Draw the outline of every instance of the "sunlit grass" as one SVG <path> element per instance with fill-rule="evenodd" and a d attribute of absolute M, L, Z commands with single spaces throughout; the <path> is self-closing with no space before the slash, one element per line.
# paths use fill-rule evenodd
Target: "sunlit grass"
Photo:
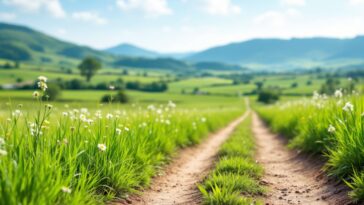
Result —
<path fill-rule="evenodd" d="M 114 105 L 75 107 L 61 103 L 51 104 L 36 98 L 31 101 L 27 101 L 21 104 L 4 103 L 0 118 L 0 204 L 102 204 L 114 198 L 125 198 L 131 193 L 137 193 L 141 188 L 149 185 L 152 178 L 158 171 L 170 158 L 177 149 L 197 143 L 210 132 L 225 125 L 243 112 L 244 108 L 235 106 L 226 107 L 212 106 L 201 108 L 192 112 L 192 108 L 180 108 L 172 102 L 162 104 L 138 105 L 123 107 Z M 32 91 L 27 93 L 32 99 Z"/>
<path fill-rule="evenodd" d="M 263 174 L 263 169 L 255 162 L 253 157 L 254 153 L 254 143 L 251 128 L 251 118 L 244 121 L 237 129 L 226 143 L 221 147 L 219 154 L 219 159 L 213 171 L 202 184 L 199 188 L 203 196 L 203 200 L 204 204 L 216 204 L 239 205 L 262 204 L 261 200 L 255 200 L 254 197 L 260 195 L 265 192 L 265 188 L 259 184 L 259 179 Z"/>

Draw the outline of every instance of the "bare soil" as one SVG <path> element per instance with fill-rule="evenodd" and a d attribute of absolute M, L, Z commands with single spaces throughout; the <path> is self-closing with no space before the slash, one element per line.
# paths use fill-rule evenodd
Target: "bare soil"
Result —
<path fill-rule="evenodd" d="M 138 197 L 134 196 L 126 202 L 122 202 L 122 204 L 129 203 L 139 205 L 139 204 L 158 205 L 187 204 L 189 205 L 200 204 L 201 202 L 201 195 L 196 185 L 204 179 L 214 164 L 219 148 L 228 138 L 234 130 L 248 115 L 250 111 L 247 111 L 244 115 L 235 120 L 226 127 L 211 135 L 198 145 L 181 150 L 177 157 L 163 170 L 165 172 L 154 178 L 151 187 L 143 192 L 142 196 Z"/>
<path fill-rule="evenodd" d="M 287 141 L 282 137 L 271 133 L 264 123 L 260 120 L 256 114 L 253 114 L 253 131 L 256 139 L 257 149 L 257 161 L 265 168 L 265 175 L 263 178 L 262 183 L 267 185 L 269 189 L 268 193 L 264 198 L 265 203 L 270 205 L 285 204 L 307 204 L 311 205 L 316 204 L 335 204 L 339 205 L 350 204 L 350 201 L 347 196 L 348 188 L 338 181 L 333 179 L 328 178 L 322 170 L 324 161 L 321 157 L 304 155 L 294 150 L 290 150 L 286 148 Z"/>

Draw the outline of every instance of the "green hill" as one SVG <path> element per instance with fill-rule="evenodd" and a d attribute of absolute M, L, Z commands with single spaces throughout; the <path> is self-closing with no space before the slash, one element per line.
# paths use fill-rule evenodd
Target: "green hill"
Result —
<path fill-rule="evenodd" d="M 156 52 L 145 49 L 135 46 L 134 45 L 125 43 L 126 44 L 121 44 L 111 48 L 105 50 L 105 51 L 115 55 L 119 55 L 132 57 L 136 57 L 153 58 L 158 57 L 160 54 Z"/>
<path fill-rule="evenodd" d="M 12 25 L 13 24 L 0 23 L 0 59 L 3 59 L 33 63 L 37 65 L 42 65 L 49 64 L 56 68 L 60 67 L 73 69 L 78 64 L 81 59 L 87 56 L 93 56 L 100 59 L 103 63 L 110 67 L 118 68 L 123 67 L 157 69 L 179 70 L 178 71 L 198 69 L 218 69 L 225 70 L 226 68 L 231 69 L 240 69 L 240 67 L 229 66 L 219 63 L 190 64 L 183 61 L 168 57 L 164 57 L 164 53 L 153 57 L 154 53 L 131 45 L 124 45 L 118 48 L 123 50 L 123 52 L 114 55 L 107 52 L 93 49 L 85 46 L 81 46 L 60 40 L 47 35 L 24 26 Z M 155 58 L 135 57 L 139 55 L 146 55 Z"/>
<path fill-rule="evenodd" d="M 110 53 L 110 54 L 126 56 L 130 57 L 149 58 L 172 58 L 180 60 L 189 56 L 193 54 L 195 52 L 183 52 L 167 53 L 163 53 L 151 50 L 150 50 L 137 46 L 128 43 L 125 43 L 109 48 L 103 51 Z"/>
<path fill-rule="evenodd" d="M 61 62 L 67 62 L 71 63 L 87 56 L 95 56 L 106 62 L 110 62 L 113 58 L 112 55 L 83 46 L 79 46 L 74 44 L 62 41 L 26 27 L 22 26 L 0 23 L 0 58 L 2 58 L 17 61 L 27 61 L 39 63 L 52 63 L 57 64 Z"/>

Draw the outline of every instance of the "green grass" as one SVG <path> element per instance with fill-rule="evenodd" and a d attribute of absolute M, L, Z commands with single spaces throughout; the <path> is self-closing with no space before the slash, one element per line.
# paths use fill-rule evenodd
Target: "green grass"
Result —
<path fill-rule="evenodd" d="M 167 93 L 150 93 L 135 91 L 127 91 L 126 93 L 130 99 L 130 103 L 126 105 L 120 105 L 120 107 L 127 107 L 154 104 L 164 104 L 171 100 L 180 106 L 193 109 L 201 108 L 218 107 L 224 108 L 243 106 L 243 98 L 234 97 L 216 96 L 186 95 Z M 88 90 L 74 91 L 64 90 L 59 100 L 53 103 L 62 107 L 63 107 L 65 103 L 73 106 L 74 107 L 83 107 L 85 106 L 99 108 L 103 106 L 99 104 L 102 96 L 117 91 L 98 91 Z M 32 91 L 22 90 L 0 90 L 0 105 L 10 101 L 23 104 L 33 101 L 32 95 Z"/>
<path fill-rule="evenodd" d="M 0 114 L 0 204 L 95 204 L 103 204 L 112 199 L 126 197 L 131 193 L 137 193 L 141 188 L 149 185 L 152 178 L 163 165 L 167 162 L 177 149 L 199 143 L 201 139 L 211 132 L 225 125 L 243 112 L 244 108 L 242 102 L 221 100 L 220 103 L 208 104 L 192 97 L 186 105 L 169 103 L 149 105 L 145 104 L 133 105 L 94 105 L 83 103 L 77 106 L 70 105 L 66 108 L 64 103 L 58 102 L 49 107 L 46 103 L 35 100 L 17 101 L 2 104 Z M 25 95 L 31 97 L 31 91 L 17 94 Z M 94 93 L 84 93 L 85 100 Z M 198 108 L 198 112 L 193 108 L 194 104 Z M 165 101 L 171 96 L 165 96 Z"/>
<path fill-rule="evenodd" d="M 201 88 L 213 86 L 217 87 L 223 85 L 223 86 L 232 84 L 232 80 L 224 79 L 216 77 L 202 77 L 198 78 L 190 78 L 175 82 L 170 84 L 169 89 L 170 92 L 177 93 L 181 93 L 182 90 L 185 90 L 185 92 L 192 92 L 194 88 L 198 87 L 202 90 Z"/>
<path fill-rule="evenodd" d="M 237 128 L 229 139 L 221 148 L 219 152 L 219 159 L 214 170 L 201 185 L 198 186 L 203 196 L 203 200 L 204 204 L 219 205 L 217 204 L 232 205 L 262 204 L 261 200 L 255 200 L 254 197 L 260 195 L 265 192 L 265 188 L 259 184 L 259 179 L 263 174 L 263 169 L 254 161 L 254 143 L 251 128 L 251 117 L 249 117 Z"/>
<path fill-rule="evenodd" d="M 350 194 L 355 200 L 360 200 L 364 199 L 364 193 L 362 190 L 364 178 L 364 143 L 363 139 L 364 135 L 364 97 L 360 96 L 349 96 L 341 99 L 335 98 L 326 99 L 321 96 L 311 100 L 305 100 L 283 103 L 283 104 L 266 107 L 262 107 L 258 109 L 261 116 L 272 128 L 276 132 L 282 133 L 290 139 L 290 146 L 311 153 L 322 154 L 327 158 L 326 167 L 328 174 L 345 180 L 354 191 Z M 351 104 L 353 107 L 351 111 Z"/>
<path fill-rule="evenodd" d="M 239 94 L 250 93 L 257 88 L 256 87 L 255 82 L 263 82 L 265 87 L 278 87 L 282 90 L 282 94 L 286 96 L 307 96 L 312 95 L 313 91 L 320 89 L 325 80 L 324 78 L 319 78 L 315 75 L 311 75 L 307 74 L 303 75 L 293 75 L 284 74 L 280 75 L 255 76 L 250 83 L 246 84 L 241 84 L 233 85 L 232 79 L 230 80 L 218 77 L 212 77 L 190 78 L 175 82 L 169 83 L 169 92 L 174 93 L 181 93 L 183 89 L 187 94 L 192 92 L 194 88 L 199 88 L 200 91 L 208 93 L 214 95 L 226 95 L 235 96 Z M 340 78 L 342 85 L 345 85 L 346 79 Z M 293 83 L 297 83 L 297 87 L 292 87 Z M 306 83 L 311 80 L 311 85 Z"/>

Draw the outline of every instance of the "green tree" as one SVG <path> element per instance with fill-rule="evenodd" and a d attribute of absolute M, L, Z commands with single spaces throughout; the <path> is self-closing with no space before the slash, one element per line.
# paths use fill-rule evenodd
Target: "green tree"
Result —
<path fill-rule="evenodd" d="M 337 90 L 339 87 L 340 83 L 339 79 L 331 77 L 327 78 L 326 82 L 321 86 L 320 93 L 322 93 L 330 95 L 334 94 L 335 90 Z"/>
<path fill-rule="evenodd" d="M 129 97 L 126 94 L 124 90 L 119 90 L 116 95 L 107 94 L 102 97 L 101 100 L 102 103 L 127 103 L 129 101 Z"/>
<path fill-rule="evenodd" d="M 280 92 L 279 89 L 274 89 L 270 88 L 268 89 L 264 89 L 260 90 L 258 94 L 258 98 L 257 100 L 258 102 L 267 103 L 265 104 L 273 103 L 279 100 L 280 96 Z"/>
<path fill-rule="evenodd" d="M 81 75 L 86 77 L 86 81 L 89 82 L 90 82 L 90 80 L 97 72 L 99 70 L 102 68 L 101 62 L 96 59 L 97 58 L 90 57 L 86 57 L 80 64 L 78 67 L 81 73 Z"/>
<path fill-rule="evenodd" d="M 19 61 L 15 61 L 14 64 L 14 68 L 20 68 L 20 64 Z"/>
<path fill-rule="evenodd" d="M 45 94 L 42 99 L 46 101 L 54 101 L 58 99 L 61 95 L 61 89 L 58 84 L 53 83 L 49 83 L 48 85 L 48 89 L 45 92 Z"/>
<path fill-rule="evenodd" d="M 259 92 L 262 88 L 264 84 L 264 82 L 255 82 L 256 87 L 257 85 L 257 89 Z"/>

